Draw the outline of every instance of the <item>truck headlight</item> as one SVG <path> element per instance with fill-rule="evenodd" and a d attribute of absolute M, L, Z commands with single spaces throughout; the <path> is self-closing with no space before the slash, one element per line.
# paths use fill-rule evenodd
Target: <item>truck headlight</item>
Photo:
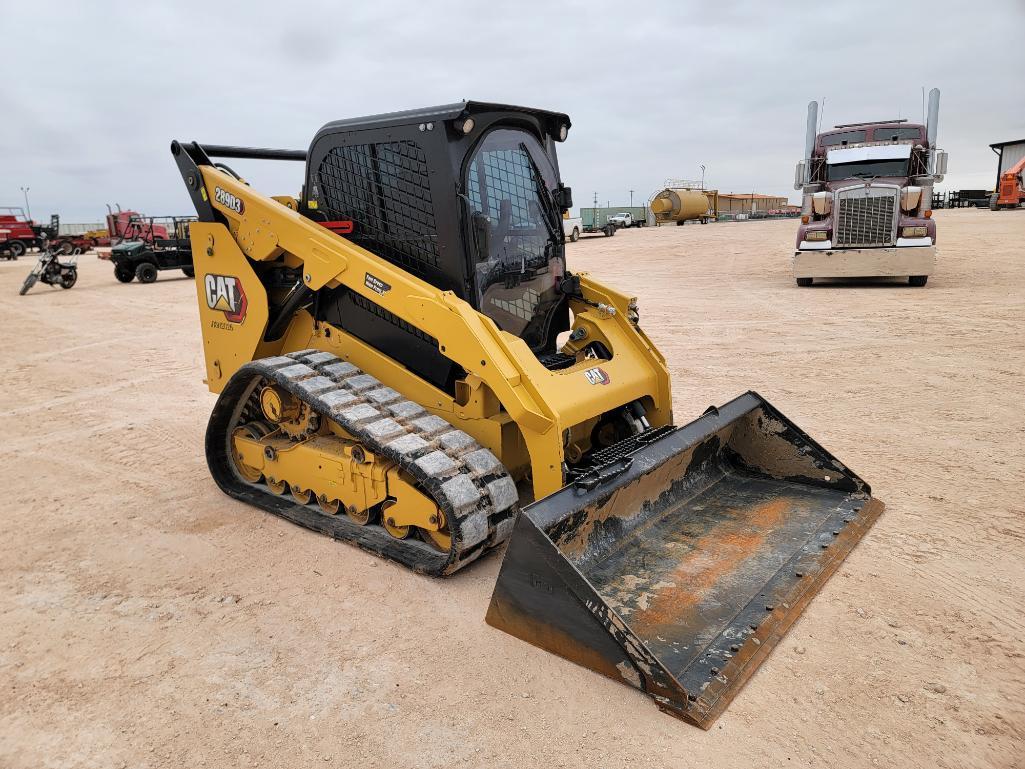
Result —
<path fill-rule="evenodd" d="M 909 238 L 925 237 L 927 233 L 927 228 L 924 226 L 911 226 L 902 228 L 902 237 Z"/>
<path fill-rule="evenodd" d="M 805 235 L 805 239 L 812 242 L 817 241 L 823 241 L 827 240 L 828 234 L 826 230 L 818 230 L 814 231 L 808 231 Z"/>

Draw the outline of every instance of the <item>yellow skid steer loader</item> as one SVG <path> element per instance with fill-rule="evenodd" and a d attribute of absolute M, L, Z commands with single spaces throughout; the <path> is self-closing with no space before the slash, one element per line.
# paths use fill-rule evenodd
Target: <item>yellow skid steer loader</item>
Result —
<path fill-rule="evenodd" d="M 570 190 L 560 180 L 555 144 L 566 139 L 571 123 L 565 114 L 479 102 L 332 122 L 319 130 L 307 152 L 173 142 L 171 148 L 199 217 L 191 232 L 208 386 L 219 395 L 206 435 L 207 462 L 218 486 L 236 498 L 429 575 L 448 575 L 510 540 L 486 620 L 497 628 L 647 692 L 663 710 L 707 729 L 883 509 L 866 484 L 756 393 L 742 395 L 681 428 L 673 425 L 670 380 L 664 360 L 642 330 L 636 300 L 568 266 L 561 217 L 572 205 Z M 225 162 L 235 158 L 305 162 L 300 197 L 269 197 L 256 192 Z"/>

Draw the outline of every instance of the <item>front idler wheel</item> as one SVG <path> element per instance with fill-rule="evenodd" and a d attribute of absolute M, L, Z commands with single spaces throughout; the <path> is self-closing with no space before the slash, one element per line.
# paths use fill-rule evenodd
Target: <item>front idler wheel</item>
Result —
<path fill-rule="evenodd" d="M 267 432 L 252 424 L 248 424 L 236 428 L 232 433 L 231 448 L 231 458 L 236 471 L 245 480 L 251 483 L 258 483 L 263 476 L 262 470 L 247 463 L 238 449 L 236 438 L 243 437 L 257 440 L 264 436 Z"/>

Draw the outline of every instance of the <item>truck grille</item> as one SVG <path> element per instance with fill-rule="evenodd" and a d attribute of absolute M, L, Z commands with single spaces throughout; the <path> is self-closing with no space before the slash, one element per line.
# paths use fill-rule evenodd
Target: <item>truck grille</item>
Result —
<path fill-rule="evenodd" d="M 895 218 L 897 199 L 897 191 L 893 189 L 869 187 L 838 192 L 835 240 L 834 246 L 842 247 L 886 246 L 895 244 Z"/>

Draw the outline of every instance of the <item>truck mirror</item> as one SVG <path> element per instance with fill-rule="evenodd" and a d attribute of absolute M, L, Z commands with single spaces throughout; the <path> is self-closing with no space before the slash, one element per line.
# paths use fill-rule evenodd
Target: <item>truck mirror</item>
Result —
<path fill-rule="evenodd" d="M 568 211 L 573 205 L 571 188 L 561 183 L 560 182 L 554 193 L 555 201 L 562 212 Z"/>
<path fill-rule="evenodd" d="M 802 189 L 807 182 L 807 160 L 802 160 L 797 163 L 795 170 L 794 189 L 797 190 Z"/>
<path fill-rule="evenodd" d="M 936 181 L 942 181 L 947 169 L 947 152 L 943 150 L 933 150 L 931 154 L 932 166 L 930 170 L 932 175 Z"/>

